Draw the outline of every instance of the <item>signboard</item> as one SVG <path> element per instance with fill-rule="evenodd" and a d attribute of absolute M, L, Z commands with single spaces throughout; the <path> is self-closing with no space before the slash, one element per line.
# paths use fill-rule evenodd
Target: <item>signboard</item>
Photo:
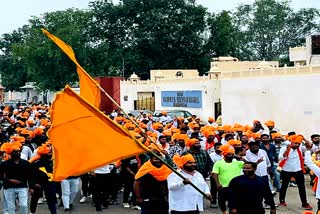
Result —
<path fill-rule="evenodd" d="M 161 91 L 161 106 L 164 107 L 177 107 L 196 108 L 202 108 L 202 91 L 198 90 L 199 91 Z"/>

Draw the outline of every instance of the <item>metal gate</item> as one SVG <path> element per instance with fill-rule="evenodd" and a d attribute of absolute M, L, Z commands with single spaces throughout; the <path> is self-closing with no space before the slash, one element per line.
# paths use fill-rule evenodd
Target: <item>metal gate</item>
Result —
<path fill-rule="evenodd" d="M 134 103 L 134 110 L 147 110 L 154 111 L 155 109 L 155 97 L 149 97 L 145 98 L 138 98 L 138 100 L 135 100 Z"/>

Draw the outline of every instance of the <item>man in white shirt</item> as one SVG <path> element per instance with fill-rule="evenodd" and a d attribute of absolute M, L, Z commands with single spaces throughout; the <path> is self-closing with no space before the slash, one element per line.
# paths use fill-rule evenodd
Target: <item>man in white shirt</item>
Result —
<path fill-rule="evenodd" d="M 172 121 L 172 118 L 168 115 L 166 111 L 163 111 L 161 112 L 162 116 L 160 118 L 160 123 L 165 124 L 166 124 L 171 121 Z"/>
<path fill-rule="evenodd" d="M 110 186 L 109 188 L 110 182 L 110 173 L 113 166 L 108 164 L 104 166 L 99 168 L 94 171 L 95 183 L 93 194 L 93 195 L 96 211 L 98 213 L 102 212 L 102 206 L 106 208 L 108 207 L 108 205 L 107 200 L 110 194 Z"/>
<path fill-rule="evenodd" d="M 259 149 L 259 143 L 255 141 L 251 141 L 248 145 L 249 145 L 249 150 L 246 151 L 246 160 L 249 162 L 253 162 L 257 164 L 257 168 L 255 172 L 256 175 L 264 178 L 269 185 L 270 189 L 274 195 L 275 191 L 273 191 L 273 187 L 270 182 L 269 179 L 268 171 L 272 170 L 271 169 L 271 163 L 265 150 L 261 149 Z M 265 208 L 269 208 L 269 205 L 265 203 L 264 209 Z"/>
<path fill-rule="evenodd" d="M 268 168 L 271 167 L 271 164 L 267 154 L 265 150 L 259 149 L 259 145 L 257 142 L 253 141 L 249 143 L 249 150 L 246 151 L 246 160 L 250 162 L 253 162 L 258 164 L 255 174 L 257 175 L 265 178 L 268 179 Z"/>
<path fill-rule="evenodd" d="M 312 208 L 307 202 L 307 198 L 306 194 L 304 174 L 304 162 L 302 152 L 300 148 L 299 148 L 304 138 L 300 135 L 292 135 L 289 139 L 291 144 L 286 147 L 281 147 L 279 154 L 279 159 L 280 161 L 278 166 L 282 168 L 281 173 L 281 177 L 282 183 L 280 191 L 279 199 L 280 203 L 279 206 L 287 206 L 285 199 L 288 186 L 291 178 L 294 178 L 298 186 L 300 199 L 302 204 L 302 208 L 306 210 L 311 210 Z"/>
<path fill-rule="evenodd" d="M 310 143 L 309 145 L 307 142 L 306 147 L 307 151 L 305 153 L 305 165 L 309 167 L 314 173 L 318 178 L 319 180 L 320 174 L 320 167 L 315 164 L 312 160 L 311 154 L 312 152 L 313 146 L 314 145 Z M 320 185 L 317 185 L 316 193 L 316 197 L 318 202 L 318 206 L 316 214 L 317 213 L 319 213 L 320 209 Z M 319 150 L 315 153 L 318 154 L 319 154 L 320 150 Z"/>
<path fill-rule="evenodd" d="M 196 214 L 204 210 L 203 205 L 203 195 L 201 194 L 190 185 L 188 184 L 192 183 L 205 193 L 207 198 L 211 200 L 210 190 L 203 177 L 200 173 L 195 170 L 196 162 L 194 158 L 191 154 L 189 154 L 182 156 L 175 155 L 173 159 L 176 165 L 180 168 L 179 172 L 187 179 L 185 181 L 175 173 L 171 173 L 167 178 L 169 194 L 169 209 L 171 212 L 171 214 L 180 214 L 185 213 L 192 214 Z"/>

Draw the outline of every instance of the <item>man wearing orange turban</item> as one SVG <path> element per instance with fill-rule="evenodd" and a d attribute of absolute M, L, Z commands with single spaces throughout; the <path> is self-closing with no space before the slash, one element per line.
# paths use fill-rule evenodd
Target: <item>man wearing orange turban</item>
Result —
<path fill-rule="evenodd" d="M 182 154 L 183 155 L 188 154 L 192 154 L 196 161 L 196 170 L 202 174 L 205 179 L 211 174 L 213 163 L 209 155 L 206 151 L 201 148 L 201 145 L 198 139 L 194 138 L 188 141 L 187 145 L 189 148 L 190 149 Z"/>
<path fill-rule="evenodd" d="M 223 159 L 221 160 L 216 162 L 213 167 L 212 173 L 217 185 L 218 193 L 218 203 L 221 210 L 223 214 L 226 214 L 227 212 L 226 202 L 228 197 L 228 187 L 231 180 L 235 177 L 240 175 L 244 162 L 235 160 L 233 160 L 235 151 L 233 147 L 227 144 L 226 144 L 218 148 L 222 151 Z"/>
<path fill-rule="evenodd" d="M 183 156 L 175 155 L 173 158 L 173 160 L 180 169 L 179 171 L 186 179 L 185 181 L 180 177 L 174 173 L 171 173 L 168 178 L 169 200 L 169 209 L 171 212 L 171 214 L 182 213 L 199 213 L 199 211 L 203 211 L 203 196 L 197 191 L 189 185 L 191 182 L 206 194 L 207 198 L 211 199 L 209 188 L 201 174 L 195 170 L 196 166 L 196 162 L 194 158 L 191 154 L 188 154 Z"/>
<path fill-rule="evenodd" d="M 141 208 L 145 214 L 155 214 L 153 213 L 162 214 L 168 214 L 168 196 L 167 177 L 171 174 L 171 170 L 165 165 L 156 157 L 150 153 L 150 159 L 144 163 L 135 175 L 134 190 L 137 202 L 141 204 Z M 161 153 L 156 153 L 159 155 Z"/>
<path fill-rule="evenodd" d="M 56 197 L 55 195 L 56 183 L 51 180 L 52 178 L 53 168 L 52 153 L 51 144 L 43 144 L 37 148 L 38 158 L 33 160 L 31 164 L 32 164 L 34 171 L 35 175 L 34 184 L 34 193 L 31 197 L 30 206 L 30 213 L 36 213 L 36 211 L 38 200 L 42 195 L 42 192 L 44 192 L 46 197 L 47 203 L 49 209 L 51 214 L 56 214 Z"/>
<path fill-rule="evenodd" d="M 281 147 L 279 154 L 279 164 L 278 168 L 281 168 L 281 175 L 282 183 L 280 191 L 279 198 L 280 203 L 279 206 L 287 206 L 285 199 L 288 186 L 291 178 L 294 178 L 299 189 L 299 194 L 302 206 L 302 208 L 308 210 L 313 209 L 307 201 L 307 198 L 305 186 L 304 171 L 305 173 L 304 166 L 304 160 L 301 149 L 299 148 L 304 138 L 303 136 L 294 134 L 289 137 L 291 144 L 286 147 Z"/>
<path fill-rule="evenodd" d="M 1 174 L 0 176 L 6 180 L 3 185 L 4 189 L 4 195 L 6 199 L 6 203 L 8 208 L 8 212 L 15 213 L 16 207 L 16 200 L 18 197 L 20 208 L 20 212 L 26 214 L 28 213 L 28 184 L 30 189 L 29 190 L 32 194 L 34 189 L 32 179 L 33 181 L 33 172 L 31 164 L 27 161 L 20 158 L 20 149 L 18 145 L 13 143 L 8 143 L 7 152 L 11 152 L 10 153 L 11 158 L 3 162 L 1 166 Z"/>

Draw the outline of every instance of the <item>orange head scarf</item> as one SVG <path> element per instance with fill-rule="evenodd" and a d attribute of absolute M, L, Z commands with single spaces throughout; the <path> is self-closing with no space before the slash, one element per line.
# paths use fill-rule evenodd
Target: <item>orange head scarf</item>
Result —
<path fill-rule="evenodd" d="M 208 120 L 208 122 L 214 122 L 214 121 L 213 117 L 209 117 Z"/>
<path fill-rule="evenodd" d="M 224 156 L 228 154 L 234 154 L 235 152 L 234 148 L 233 148 L 229 145 L 227 144 L 222 145 L 219 149 L 221 152 L 222 150 L 222 155 Z"/>
<path fill-rule="evenodd" d="M 197 141 L 198 143 L 198 139 L 196 139 L 192 138 L 194 139 L 189 139 L 186 143 L 186 144 L 190 149 Z"/>
<path fill-rule="evenodd" d="M 233 139 L 231 139 L 226 143 L 234 147 L 236 145 L 241 145 L 241 141 Z"/>
<path fill-rule="evenodd" d="M 274 139 L 278 137 L 282 137 L 281 133 L 277 132 L 278 133 L 272 133 L 271 135 L 272 139 Z"/>
<path fill-rule="evenodd" d="M 266 121 L 265 124 L 267 127 L 274 127 L 275 124 L 274 121 L 270 120 L 268 121 Z"/>
<path fill-rule="evenodd" d="M 181 156 L 180 156 L 177 154 L 173 156 L 173 162 L 180 168 L 184 167 L 182 166 L 184 165 L 189 161 L 195 162 L 195 161 L 194 157 L 190 154 L 185 155 Z"/>
<path fill-rule="evenodd" d="M 164 163 L 160 168 L 154 167 L 149 159 L 148 161 L 144 163 L 138 171 L 135 177 L 136 180 L 140 178 L 149 173 L 150 174 L 157 180 L 160 181 L 165 181 L 170 174 L 171 174 L 171 171 Z"/>
<path fill-rule="evenodd" d="M 303 140 L 303 136 L 299 135 L 293 135 L 289 137 L 289 140 L 293 143 L 297 143 L 301 144 Z"/>

